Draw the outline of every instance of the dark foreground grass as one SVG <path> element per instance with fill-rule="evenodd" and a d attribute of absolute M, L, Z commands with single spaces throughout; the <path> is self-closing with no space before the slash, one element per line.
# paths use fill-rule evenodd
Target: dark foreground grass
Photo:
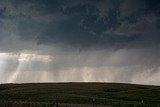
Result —
<path fill-rule="evenodd" d="M 59 103 L 83 104 L 100 105 L 109 105 L 123 107 L 160 107 L 160 87 L 156 86 L 135 85 L 128 84 L 108 83 L 34 83 L 30 84 L 1 84 L 0 87 L 0 101 L 27 101 L 31 100 L 33 102 L 38 102 L 55 103 L 58 96 L 58 99 Z"/>
<path fill-rule="evenodd" d="M 38 102 L 34 102 L 20 101 L 0 101 L 0 107 L 54 107 L 54 105 L 49 103 L 44 103 L 40 102 L 42 103 Z"/>

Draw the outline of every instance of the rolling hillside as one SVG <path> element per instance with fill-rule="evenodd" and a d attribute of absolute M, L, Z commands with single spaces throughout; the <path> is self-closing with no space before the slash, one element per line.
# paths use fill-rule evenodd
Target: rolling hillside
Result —
<path fill-rule="evenodd" d="M 109 83 L 30 83 L 26 84 L 1 84 L 0 87 L 0 101 L 26 101 L 30 100 L 33 102 L 40 102 L 55 103 L 58 97 L 58 101 L 59 103 L 72 104 L 86 104 L 103 105 L 124 106 L 140 106 L 138 107 L 144 106 L 149 107 L 147 106 L 159 107 L 160 105 L 160 87 L 158 86 L 137 85 L 133 84 L 129 84 Z"/>

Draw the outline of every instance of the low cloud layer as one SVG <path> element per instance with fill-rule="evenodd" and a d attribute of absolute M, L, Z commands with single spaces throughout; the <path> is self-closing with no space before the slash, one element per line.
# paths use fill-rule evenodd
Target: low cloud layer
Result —
<path fill-rule="evenodd" d="M 75 82 L 79 82 L 83 81 L 88 82 L 122 82 L 133 83 L 152 84 L 159 85 L 159 80 L 160 82 L 159 75 L 160 77 L 159 64 L 160 60 L 156 57 L 159 55 L 159 51 L 153 52 L 157 49 L 150 49 L 121 49 L 115 50 L 109 49 L 105 50 L 83 51 L 81 53 L 74 51 L 68 51 L 58 50 L 54 49 L 54 52 L 47 53 L 41 53 L 37 51 L 27 51 L 16 53 L 1 53 L 1 60 L 0 64 L 1 68 L 1 74 L 0 81 L 3 82 Z"/>
<path fill-rule="evenodd" d="M 158 58 L 160 53 L 160 35 L 159 37 L 160 29 L 160 2 L 157 0 L 141 0 L 143 1 L 135 0 L 119 0 L 115 1 L 109 0 L 64 0 L 58 1 L 60 0 L 33 0 L 35 1 L 27 0 L 20 1 L 16 0 L 1 0 L 0 3 L 0 82 L 72 82 L 76 81 L 105 82 L 123 82 L 132 83 L 153 84 L 160 85 L 160 72 L 159 68 L 160 62 Z"/>

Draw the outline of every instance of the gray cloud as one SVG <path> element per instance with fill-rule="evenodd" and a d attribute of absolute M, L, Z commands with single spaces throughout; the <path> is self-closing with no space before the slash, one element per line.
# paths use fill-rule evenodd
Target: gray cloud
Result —
<path fill-rule="evenodd" d="M 159 51 L 160 39 L 159 35 L 160 25 L 160 5 L 159 1 L 154 0 L 152 1 L 147 0 L 137 1 L 119 0 L 115 1 L 109 0 L 71 0 L 67 1 L 63 0 L 60 1 L 56 0 L 34 0 L 36 1 L 26 0 L 21 1 L 13 0 L 1 0 L 0 5 L 0 82 L 35 82 L 58 81 L 92 81 L 125 82 L 133 83 L 154 84 L 159 84 L 160 79 L 158 78 L 160 74 L 159 65 L 160 61 L 158 58 L 160 53 Z"/>
<path fill-rule="evenodd" d="M 1 70 L 1 76 L 0 81 L 5 82 L 41 82 L 48 81 L 46 82 L 53 81 L 87 81 L 116 82 L 142 83 L 145 84 L 159 84 L 159 64 L 160 60 L 156 57 L 159 55 L 159 51 L 157 51 L 157 48 L 153 49 L 154 48 L 138 49 L 121 49 L 117 50 L 109 49 L 105 50 L 83 51 L 79 53 L 75 51 L 66 51 L 52 48 L 53 50 L 49 52 L 45 53 L 36 51 L 25 51 L 17 53 L 11 53 L 13 54 L 5 53 L 1 54 L 1 64 L 0 62 Z"/>
<path fill-rule="evenodd" d="M 33 40 L 40 44 L 50 44 L 67 45 L 71 46 L 75 45 L 77 47 L 87 47 L 96 46 L 106 48 L 104 47 L 111 46 L 117 44 L 117 40 L 121 39 L 118 44 L 119 48 L 119 44 L 132 45 L 132 42 L 137 41 L 143 42 L 147 42 L 147 46 L 153 43 L 158 46 L 159 42 L 157 38 L 158 38 L 159 30 L 159 2 L 155 1 L 150 2 L 146 0 L 142 1 L 113 1 L 109 0 L 105 1 L 77 1 L 79 0 L 71 1 L 52 1 L 48 0 L 44 2 L 40 0 L 41 1 L 27 1 L 19 2 L 15 0 L 11 2 L 10 0 L 6 2 L 2 0 L 1 7 L 0 5 L 1 11 L 1 18 L 4 19 L 4 18 L 16 22 L 19 31 L 19 35 L 22 40 Z M 146 35 L 146 32 L 151 35 L 154 31 L 154 33 L 152 41 L 146 41 L 146 39 L 150 39 L 150 37 L 146 36 L 143 41 L 138 35 Z M 132 41 L 133 35 L 135 40 Z"/>

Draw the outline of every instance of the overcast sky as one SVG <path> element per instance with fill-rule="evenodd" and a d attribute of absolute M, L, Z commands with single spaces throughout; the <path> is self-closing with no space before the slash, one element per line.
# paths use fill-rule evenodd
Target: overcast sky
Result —
<path fill-rule="evenodd" d="M 142 84 L 160 85 L 160 57 L 159 59 L 160 51 L 160 0 L 0 0 L 0 82 L 3 83 L 42 82 L 118 82 Z"/>

